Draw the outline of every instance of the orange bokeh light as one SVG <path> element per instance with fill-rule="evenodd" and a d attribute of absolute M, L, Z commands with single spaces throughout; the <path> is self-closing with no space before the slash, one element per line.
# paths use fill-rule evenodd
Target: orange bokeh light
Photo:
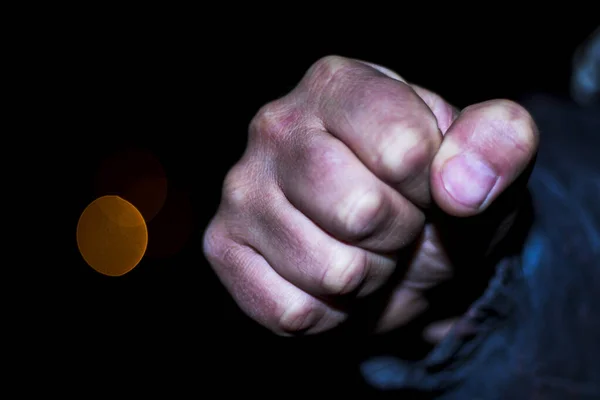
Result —
<path fill-rule="evenodd" d="M 98 198 L 88 205 L 81 215 L 77 227 L 77 244 L 83 258 L 93 269 L 102 274 L 110 276 L 122 276 L 137 266 L 146 252 L 148 241 L 148 233 L 146 223 L 142 215 L 135 206 L 120 197 L 111 195 Z"/>

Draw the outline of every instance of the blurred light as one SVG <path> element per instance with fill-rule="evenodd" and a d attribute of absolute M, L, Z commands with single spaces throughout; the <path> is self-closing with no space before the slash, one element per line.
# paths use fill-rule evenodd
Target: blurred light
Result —
<path fill-rule="evenodd" d="M 600 28 L 597 28 L 577 49 L 573 57 L 573 68 L 570 85 L 571 95 L 575 101 L 584 106 L 595 104 L 600 102 Z"/>
<path fill-rule="evenodd" d="M 166 200 L 167 194 L 167 179 L 166 174 L 160 162 L 148 149 L 129 149 L 114 154 L 102 162 L 97 173 L 95 183 L 96 196 L 116 195 L 132 203 L 139 211 L 148 224 L 161 210 Z"/>
<path fill-rule="evenodd" d="M 148 234 L 146 224 L 142 215 L 131 203 L 117 196 L 110 195 L 98 198 L 88 205 L 81 215 L 77 227 L 77 244 L 81 254 L 86 262 L 97 272 L 110 276 L 122 276 L 138 265 L 145 253 L 148 242 Z"/>

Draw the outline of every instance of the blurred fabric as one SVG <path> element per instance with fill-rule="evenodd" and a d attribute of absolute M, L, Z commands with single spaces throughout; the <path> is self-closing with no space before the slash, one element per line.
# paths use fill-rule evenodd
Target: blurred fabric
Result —
<path fill-rule="evenodd" d="M 573 73 L 571 77 L 571 94 L 575 101 L 582 105 L 598 104 L 600 101 L 600 27 L 578 48 L 573 59 Z"/>
<path fill-rule="evenodd" d="M 385 392 L 419 394 L 424 398 L 455 399 L 600 399 L 600 157 L 600 114 L 598 106 L 600 51 L 600 35 L 598 30 L 576 51 L 571 85 L 573 99 L 562 98 L 541 93 L 523 97 L 520 101 L 532 114 L 540 129 L 541 143 L 536 165 L 530 180 L 532 222 L 522 253 L 518 256 L 506 258 L 499 263 L 496 274 L 485 293 L 470 309 L 450 333 L 423 361 L 411 362 L 392 356 L 375 357 L 363 363 L 362 371 L 366 381 Z"/>

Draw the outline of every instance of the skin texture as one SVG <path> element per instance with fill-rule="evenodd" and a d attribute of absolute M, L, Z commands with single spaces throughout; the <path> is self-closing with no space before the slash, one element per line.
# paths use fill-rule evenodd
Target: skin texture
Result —
<path fill-rule="evenodd" d="M 381 66 L 331 55 L 315 62 L 292 92 L 262 107 L 250 123 L 248 144 L 244 155 L 231 169 L 224 180 L 221 204 L 204 235 L 204 253 L 220 279 L 244 312 L 279 335 L 315 333 L 330 330 L 349 318 L 356 303 L 385 289 L 387 295 L 373 327 L 375 331 L 383 332 L 408 324 L 432 306 L 426 292 L 454 278 L 459 260 L 485 258 L 509 229 L 518 209 L 518 201 L 539 143 L 535 124 L 525 109 L 509 100 L 492 100 L 457 110 L 435 93 L 405 82 L 399 75 Z M 435 341 L 448 330 L 439 326 L 425 335 Z M 465 221 L 478 220 L 484 222 L 465 225 Z"/>

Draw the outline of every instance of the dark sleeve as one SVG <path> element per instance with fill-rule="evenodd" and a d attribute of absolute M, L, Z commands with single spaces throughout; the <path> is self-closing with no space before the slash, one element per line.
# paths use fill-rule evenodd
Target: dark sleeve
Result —
<path fill-rule="evenodd" d="M 372 358 L 361 365 L 366 382 L 384 391 L 415 391 L 439 399 L 518 399 L 533 398 L 556 399 L 600 399 L 600 110 L 578 106 L 572 102 L 541 95 L 524 98 L 522 103 L 532 114 L 540 130 L 541 144 L 536 164 L 529 185 L 532 197 L 533 223 L 529 231 L 521 254 L 503 259 L 497 266 L 496 274 L 483 296 L 475 302 L 446 338 L 423 361 L 408 362 L 392 357 Z"/>

